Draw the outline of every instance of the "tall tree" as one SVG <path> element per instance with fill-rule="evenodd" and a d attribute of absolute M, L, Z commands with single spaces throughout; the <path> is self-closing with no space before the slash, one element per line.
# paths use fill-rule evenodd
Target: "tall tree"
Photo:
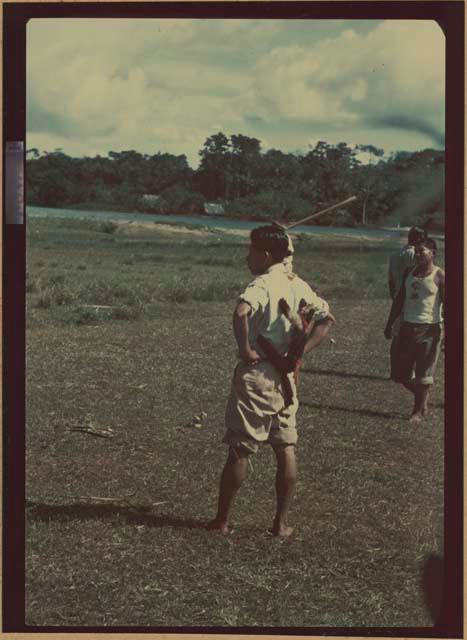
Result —
<path fill-rule="evenodd" d="M 245 136 L 241 134 L 231 135 L 231 161 L 229 165 L 230 180 L 233 182 L 233 197 L 242 197 L 250 195 L 255 190 L 256 178 L 259 171 L 261 160 L 261 143 L 258 139 Z"/>
<path fill-rule="evenodd" d="M 230 148 L 230 143 L 228 138 L 222 131 L 207 138 L 202 149 L 199 153 L 201 160 L 197 175 L 198 181 L 202 191 L 206 197 L 213 200 L 229 198 L 226 192 L 226 185 L 229 179 L 226 179 L 231 161 Z"/>
<path fill-rule="evenodd" d="M 359 173 L 360 181 L 357 177 L 357 184 L 361 195 L 362 205 L 361 223 L 364 225 L 368 223 L 368 207 L 372 194 L 378 183 L 378 178 L 381 173 L 375 165 L 376 159 L 380 158 L 384 156 L 384 150 L 371 145 L 357 145 L 358 151 L 371 155 L 369 161 L 365 166 L 361 167 Z"/>

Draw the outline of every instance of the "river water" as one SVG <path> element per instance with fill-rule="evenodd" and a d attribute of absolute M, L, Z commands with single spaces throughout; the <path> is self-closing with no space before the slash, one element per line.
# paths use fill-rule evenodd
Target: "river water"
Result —
<path fill-rule="evenodd" d="M 91 211 L 68 209 L 26 206 L 26 218 L 43 217 L 54 217 L 58 218 L 90 220 L 124 222 L 143 222 L 166 223 L 196 226 L 213 229 L 240 229 L 249 230 L 267 222 L 238 220 L 227 218 L 204 216 L 167 215 L 105 211 Z M 348 235 L 382 238 L 390 238 L 402 236 L 406 237 L 407 229 L 369 229 L 358 227 L 333 227 L 301 225 L 293 228 L 293 233 L 302 233 Z"/>

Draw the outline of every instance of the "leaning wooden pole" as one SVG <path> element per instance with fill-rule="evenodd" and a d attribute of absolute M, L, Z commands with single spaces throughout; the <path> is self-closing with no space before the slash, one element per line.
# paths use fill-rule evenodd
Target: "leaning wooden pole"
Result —
<path fill-rule="evenodd" d="M 284 228 L 288 230 L 310 220 L 314 219 L 339 207 L 341 207 L 357 199 L 356 195 L 348 198 L 325 209 L 321 210 L 302 219 L 291 223 L 287 225 L 279 224 Z"/>

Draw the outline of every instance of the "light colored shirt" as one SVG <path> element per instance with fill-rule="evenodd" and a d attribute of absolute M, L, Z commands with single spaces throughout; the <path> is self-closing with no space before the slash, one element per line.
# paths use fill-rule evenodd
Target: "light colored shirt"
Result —
<path fill-rule="evenodd" d="M 290 235 L 286 234 L 287 235 L 288 243 L 288 250 L 290 253 L 290 255 L 286 256 L 283 261 L 284 266 L 285 266 L 286 271 L 290 276 L 293 272 L 293 261 L 294 247 Z"/>
<path fill-rule="evenodd" d="M 439 268 L 435 267 L 431 273 L 424 277 L 420 277 L 414 276 L 412 272 L 407 275 L 405 287 L 405 300 L 403 312 L 403 318 L 404 322 L 426 324 L 433 324 L 441 322 L 441 300 L 439 288 L 434 279 Z"/>
<path fill-rule="evenodd" d="M 325 318 L 329 313 L 329 304 L 317 295 L 306 282 L 297 276 L 290 281 L 286 268 L 283 263 L 278 263 L 271 266 L 266 273 L 256 277 L 239 297 L 239 302 L 245 302 L 249 304 L 252 310 L 249 319 L 249 338 L 251 346 L 259 352 L 263 353 L 257 344 L 257 338 L 260 333 L 271 342 L 279 353 L 283 354 L 287 352 L 292 329 L 291 323 L 281 312 L 279 306 L 279 299 L 284 298 L 293 312 L 297 313 L 302 299 L 315 309 L 314 320 Z"/>
<path fill-rule="evenodd" d="M 415 265 L 415 250 L 413 245 L 407 245 L 398 252 L 391 255 L 389 259 L 389 266 L 388 264 L 389 275 L 394 285 L 394 296 L 397 296 L 397 294 L 403 281 L 403 277 L 407 269 Z"/>

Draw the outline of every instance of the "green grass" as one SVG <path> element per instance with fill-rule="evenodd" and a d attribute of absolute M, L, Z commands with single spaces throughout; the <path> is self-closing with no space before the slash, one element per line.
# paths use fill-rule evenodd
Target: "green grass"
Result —
<path fill-rule="evenodd" d="M 409 395 L 387 380 L 389 347 L 382 334 L 389 306 L 386 290 L 386 259 L 397 245 L 340 238 L 300 238 L 296 243 L 295 269 L 329 300 L 338 321 L 333 333 L 336 344 L 324 343 L 306 361 L 300 378 L 299 443 L 299 480 L 290 518 L 296 529 L 293 538 L 283 543 L 267 535 L 274 509 L 274 465 L 272 452 L 266 446 L 253 458 L 249 476 L 233 507 L 234 532 L 227 538 L 208 532 L 203 525 L 215 512 L 219 476 L 226 453 L 221 441 L 224 408 L 236 356 L 230 320 L 237 293 L 251 280 L 245 265 L 247 239 L 239 236 L 165 232 L 156 225 L 135 231 L 121 226 L 111 233 L 112 244 L 102 243 L 103 232 L 87 221 L 31 220 L 28 227 L 27 344 L 27 476 L 26 617 L 29 625 L 199 627 L 431 626 L 432 622 L 424 601 L 422 577 L 428 559 L 443 549 L 443 360 L 439 362 L 434 415 L 417 428 L 406 422 L 411 408 Z M 204 429 L 189 429 L 182 426 L 203 409 L 209 415 Z M 112 431 L 110 438 L 75 429 L 79 426 Z"/>

